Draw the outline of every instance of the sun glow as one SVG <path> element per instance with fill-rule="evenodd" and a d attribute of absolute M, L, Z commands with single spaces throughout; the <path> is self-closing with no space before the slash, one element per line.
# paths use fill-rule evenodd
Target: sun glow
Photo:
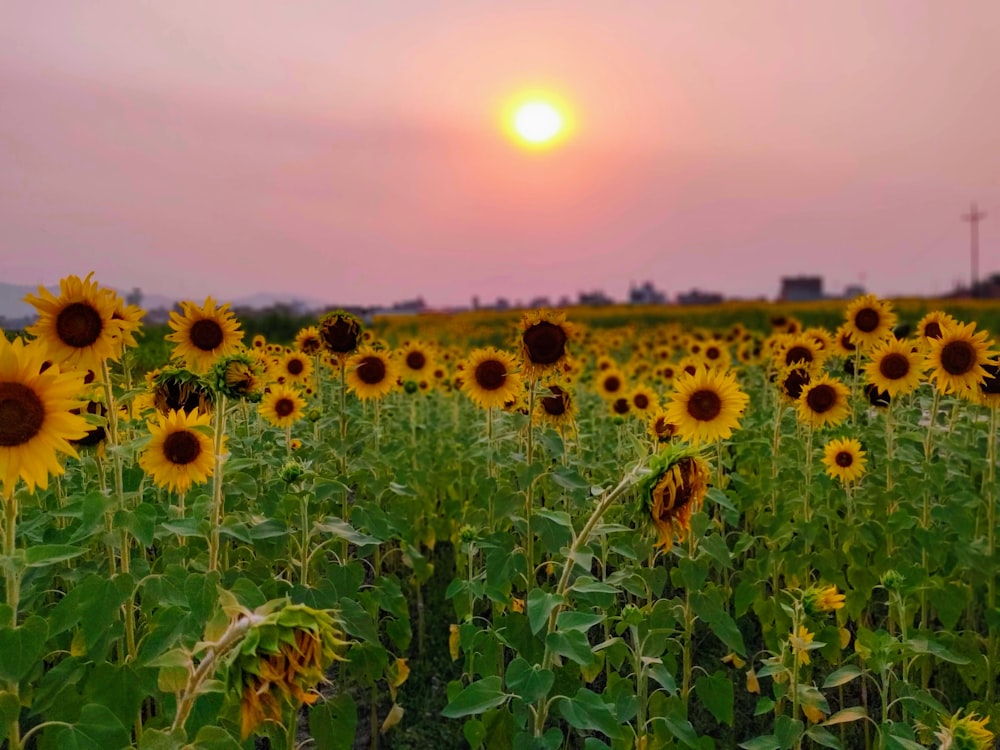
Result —
<path fill-rule="evenodd" d="M 504 118 L 507 131 L 512 138 L 527 148 L 536 149 L 548 148 L 562 142 L 568 135 L 571 129 L 571 121 L 568 108 L 554 97 L 546 94 L 523 95 L 508 105 Z"/>

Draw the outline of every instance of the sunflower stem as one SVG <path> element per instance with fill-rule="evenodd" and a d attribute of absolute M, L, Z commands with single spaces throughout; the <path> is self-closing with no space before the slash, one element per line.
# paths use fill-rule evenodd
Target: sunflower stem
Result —
<path fill-rule="evenodd" d="M 220 395 L 214 417 L 214 465 L 211 516 L 211 527 L 209 545 L 209 572 L 218 570 L 218 565 L 221 527 L 224 513 L 223 490 L 223 468 L 224 458 L 222 454 L 222 447 L 225 429 L 226 395 Z"/>
<path fill-rule="evenodd" d="M 5 558 L 12 559 L 16 549 L 16 527 L 18 512 L 18 503 L 13 490 L 3 503 L 4 517 L 3 540 L 3 553 Z M 4 565 L 3 572 L 5 583 L 6 603 L 10 610 L 8 627 L 14 629 L 17 624 L 17 614 L 19 605 L 20 585 L 20 577 L 21 573 L 19 568 L 10 569 Z M 21 750 L 22 745 L 21 741 L 19 719 L 15 718 L 11 723 L 7 736 L 9 750 Z M 12 680 L 7 683 L 7 691 L 17 698 L 19 697 L 19 686 L 17 681 Z"/>
<path fill-rule="evenodd" d="M 308 588 L 309 584 L 308 580 L 309 574 L 309 537 L 310 535 L 308 505 L 308 498 L 306 492 L 300 492 L 301 529 L 300 554 L 300 583 L 303 588 Z"/>
<path fill-rule="evenodd" d="M 998 419 L 998 407 L 995 403 L 990 409 L 990 423 L 987 441 L 987 491 L 983 494 L 986 503 L 987 549 L 991 557 L 996 554 L 996 488 L 995 484 L 996 470 L 996 450 Z M 997 644 L 998 639 L 996 626 L 990 625 L 989 632 L 987 658 L 987 704 L 993 704 L 996 676 Z M 996 605 L 996 579 L 995 564 L 991 562 L 988 566 L 987 612 L 991 622 Z"/>
<path fill-rule="evenodd" d="M 526 593 L 531 589 L 535 582 L 534 567 L 534 549 L 532 523 L 534 486 L 534 479 L 531 473 L 534 456 L 534 412 L 536 383 L 532 382 L 529 391 L 528 420 L 526 442 L 526 461 L 529 480 L 525 492 L 525 531 L 526 577 Z"/>

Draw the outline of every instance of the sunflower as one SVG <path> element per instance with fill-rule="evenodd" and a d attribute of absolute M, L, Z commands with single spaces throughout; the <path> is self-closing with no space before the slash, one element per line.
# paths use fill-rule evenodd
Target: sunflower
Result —
<path fill-rule="evenodd" d="M 676 426 L 667 418 L 665 409 L 658 409 L 650 414 L 648 422 L 647 431 L 649 435 L 654 442 L 661 443 L 669 442 L 676 433 Z"/>
<path fill-rule="evenodd" d="M 701 361 L 698 357 L 691 355 L 687 355 L 680 360 L 676 366 L 676 373 L 675 378 L 685 374 L 692 376 L 696 374 L 699 369 L 703 369 Z"/>
<path fill-rule="evenodd" d="M 174 410 L 182 410 L 189 413 L 196 410 L 205 413 L 210 412 L 214 400 L 211 386 L 204 377 L 183 368 L 169 367 L 156 372 L 149 381 L 153 404 L 160 413 L 165 415 Z"/>
<path fill-rule="evenodd" d="M 430 347 L 419 341 L 411 341 L 403 345 L 399 352 L 399 360 L 402 366 L 402 375 L 404 379 L 419 380 L 428 378 L 434 367 L 432 351 Z"/>
<path fill-rule="evenodd" d="M 658 530 L 658 540 L 656 546 L 666 550 L 672 546 L 675 537 L 684 538 L 690 528 L 690 516 L 699 510 L 707 493 L 710 470 L 704 459 L 689 448 L 669 450 L 654 458 L 650 463 L 651 474 L 641 483 L 640 502 Z"/>
<path fill-rule="evenodd" d="M 986 371 L 986 376 L 979 384 L 977 399 L 978 403 L 993 408 L 1000 407 L 1000 364 L 995 360 L 982 366 Z"/>
<path fill-rule="evenodd" d="M 979 718 L 977 714 L 971 713 L 963 717 L 960 710 L 955 715 L 940 719 L 938 729 L 933 735 L 940 741 L 940 748 L 954 750 L 991 750 L 994 746 L 995 735 L 986 727 L 990 720 L 989 716 Z"/>
<path fill-rule="evenodd" d="M 810 586 L 803 594 L 802 600 L 804 612 L 811 617 L 845 608 L 845 595 L 840 593 L 834 585 L 826 586 Z"/>
<path fill-rule="evenodd" d="M 294 385 L 302 386 L 308 383 L 313 371 L 313 363 L 307 355 L 296 350 L 285 354 L 277 360 L 275 368 L 271 372 L 272 377 L 284 377 L 284 382 Z"/>
<path fill-rule="evenodd" d="M 987 376 L 984 366 L 989 363 L 991 353 L 987 341 L 988 335 L 986 331 L 975 332 L 976 323 L 965 324 L 957 323 L 943 329 L 941 337 L 931 341 L 927 362 L 927 366 L 931 371 L 931 377 L 942 392 L 947 393 L 957 391 L 961 393 L 971 391 Z"/>
<path fill-rule="evenodd" d="M 25 329 L 44 343 L 52 360 L 69 368 L 100 370 L 102 361 L 109 359 L 116 360 L 120 354 L 123 322 L 114 318 L 116 310 L 115 295 L 109 290 L 100 288 L 97 283 L 91 281 L 92 272 L 82 280 L 73 274 L 60 281 L 60 295 L 57 297 L 40 285 L 39 296 L 27 295 L 24 300 L 33 305 L 39 312 L 38 322 Z"/>
<path fill-rule="evenodd" d="M 694 443 L 700 443 L 729 438 L 733 429 L 739 427 L 739 419 L 749 400 L 747 395 L 740 390 L 734 372 L 710 370 L 701 367 L 694 375 L 685 374 L 678 377 L 670 401 L 666 406 L 666 415 L 670 423 L 676 424 L 679 437 Z"/>
<path fill-rule="evenodd" d="M 850 414 L 849 389 L 842 381 L 827 375 L 823 375 L 804 386 L 797 402 L 797 413 L 800 420 L 814 427 L 835 426 Z"/>
<path fill-rule="evenodd" d="M 608 402 L 609 406 L 609 413 L 614 417 L 623 417 L 627 416 L 631 413 L 632 409 L 631 403 L 629 398 L 625 396 L 621 396 Z"/>
<path fill-rule="evenodd" d="M 906 341 L 902 341 L 892 338 L 878 345 L 870 354 L 871 360 L 864 368 L 869 382 L 883 392 L 887 392 L 891 398 L 914 391 L 920 384 L 925 364 L 922 357 L 915 353 L 913 345 Z"/>
<path fill-rule="evenodd" d="M 504 403 L 518 394 L 523 388 L 522 380 L 516 371 L 516 360 L 511 354 L 489 347 L 477 349 L 471 352 L 463 367 L 462 391 L 480 408 L 502 407 Z"/>
<path fill-rule="evenodd" d="M 625 390 L 626 386 L 625 375 L 618 369 L 613 367 L 602 371 L 597 380 L 597 386 L 599 394 L 605 399 L 612 400 L 620 397 Z"/>
<path fill-rule="evenodd" d="M 70 441 L 72 445 L 79 447 L 90 447 L 97 446 L 104 442 L 108 436 L 104 426 L 99 425 L 90 429 L 84 437 Z M 106 418 L 107 410 L 103 403 L 95 401 L 90 401 L 84 409 L 74 409 L 72 413 L 93 415 L 103 419 Z M 124 415 L 119 415 L 119 419 L 127 418 L 128 411 L 126 409 Z"/>
<path fill-rule="evenodd" d="M 522 318 L 519 342 L 521 359 L 523 363 L 522 371 L 528 379 L 533 380 L 548 371 L 558 368 L 565 363 L 569 355 L 567 346 L 573 335 L 573 328 L 566 321 L 564 313 L 547 311 L 526 312 Z"/>
<path fill-rule="evenodd" d="M 711 368 L 727 369 L 732 364 L 732 358 L 727 345 L 724 342 L 716 340 L 709 340 L 704 343 L 700 356 L 703 364 Z"/>
<path fill-rule="evenodd" d="M 355 316 L 342 310 L 326 313 L 319 321 L 319 333 L 324 347 L 339 363 L 360 346 L 362 334 L 362 328 L 360 320 Z"/>
<path fill-rule="evenodd" d="M 259 361 L 248 352 L 241 352 L 220 357 L 214 364 L 211 370 L 204 380 L 210 383 L 215 393 L 234 400 L 245 399 L 254 402 L 259 401 L 263 394 L 264 377 L 264 369 L 260 366 Z"/>
<path fill-rule="evenodd" d="M 194 411 L 189 414 L 181 410 L 172 410 L 166 415 L 158 415 L 158 422 L 149 422 L 150 440 L 139 457 L 139 464 L 159 487 L 165 487 L 178 493 L 186 493 L 192 485 L 205 483 L 213 474 L 215 460 L 210 432 L 210 415 Z"/>
<path fill-rule="evenodd" d="M 783 400 L 788 403 L 796 403 L 801 395 L 803 388 L 811 382 L 811 373 L 809 369 L 802 367 L 794 367 L 779 372 L 778 377 L 778 384 Z"/>
<path fill-rule="evenodd" d="M 83 387 L 82 375 L 77 371 L 62 372 L 57 364 L 41 370 L 47 353 L 41 343 L 26 344 L 20 337 L 9 343 L 4 335 L 0 335 L 0 479 L 4 496 L 12 496 L 18 479 L 22 479 L 33 493 L 36 485 L 44 490 L 48 488 L 48 475 L 64 473 L 56 454 L 77 455 L 69 441 L 83 439 L 91 428 L 85 419 L 74 411 L 86 407 L 86 403 L 80 400 L 78 394 Z"/>
<path fill-rule="evenodd" d="M 183 359 L 189 369 L 199 373 L 206 372 L 218 357 L 233 353 L 240 347 L 243 337 L 240 325 L 226 303 L 218 308 L 211 297 L 207 297 L 201 308 L 191 301 L 180 302 L 182 313 L 170 312 L 169 326 L 175 331 L 164 338 L 177 344 L 171 354 L 171 359 Z"/>
<path fill-rule="evenodd" d="M 659 404 L 658 397 L 654 391 L 645 385 L 640 385 L 633 388 L 628 395 L 632 408 L 638 416 L 644 417 L 652 411 L 658 410 Z"/>
<path fill-rule="evenodd" d="M 257 334 L 253 336 L 251 343 L 251 348 L 257 350 L 265 350 L 267 346 L 266 338 L 262 334 Z"/>
<path fill-rule="evenodd" d="M 838 479 L 845 484 L 851 484 L 859 480 L 865 472 L 866 454 L 858 440 L 853 438 L 835 439 L 827 443 L 824 448 L 823 464 L 827 467 L 826 472 L 831 478 Z"/>
<path fill-rule="evenodd" d="M 554 384 L 547 386 L 548 394 L 538 397 L 535 409 L 535 416 L 541 421 L 557 428 L 573 425 L 577 409 L 571 394 L 565 387 Z"/>
<path fill-rule="evenodd" d="M 360 400 L 380 399 L 397 387 L 398 368 L 394 361 L 384 352 L 365 347 L 354 354 L 346 361 L 345 380 L 348 387 Z"/>
<path fill-rule="evenodd" d="M 295 338 L 295 346 L 297 350 L 307 355 L 312 356 L 318 353 L 323 348 L 323 342 L 320 336 L 319 330 L 314 326 L 310 326 L 299 331 Z"/>
<path fill-rule="evenodd" d="M 790 335 L 779 343 L 774 352 L 776 366 L 780 368 L 798 365 L 808 367 L 820 367 L 826 357 L 826 353 L 817 342 L 815 338 L 807 333 Z"/>
<path fill-rule="evenodd" d="M 306 401 L 297 388 L 285 385 L 277 385 L 272 387 L 263 397 L 258 408 L 259 413 L 273 426 L 284 428 L 303 418 Z"/>
<path fill-rule="evenodd" d="M 885 300 L 879 300 L 874 294 L 867 294 L 857 298 L 850 303 L 846 310 L 846 324 L 852 340 L 855 344 L 863 349 L 868 349 L 883 340 L 892 336 L 892 330 L 897 321 L 897 316 L 892 310 L 891 303 Z"/>
<path fill-rule="evenodd" d="M 123 349 L 129 347 L 136 347 L 138 343 L 135 338 L 135 334 L 140 330 L 142 319 L 145 315 L 145 311 L 137 305 L 127 304 L 116 294 L 112 293 L 115 305 L 115 310 L 112 317 L 114 321 L 118 322 L 121 330 L 120 334 L 121 338 L 120 344 Z"/>
<path fill-rule="evenodd" d="M 852 338 L 850 327 L 845 323 L 838 328 L 834 335 L 833 352 L 843 357 L 854 356 L 857 347 Z"/>
<path fill-rule="evenodd" d="M 951 315 L 939 310 L 929 312 L 920 319 L 917 324 L 917 338 L 924 347 L 929 349 L 931 344 L 935 340 L 940 339 L 945 328 L 953 326 L 958 322 Z"/>

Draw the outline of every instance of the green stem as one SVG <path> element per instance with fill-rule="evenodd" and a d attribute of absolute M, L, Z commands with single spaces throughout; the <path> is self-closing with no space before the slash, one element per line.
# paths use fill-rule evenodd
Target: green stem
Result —
<path fill-rule="evenodd" d="M 526 567 L 526 593 L 535 585 L 534 562 L 534 545 L 532 523 L 533 510 L 534 482 L 531 473 L 534 456 L 534 412 L 536 384 L 532 382 L 529 388 L 529 396 L 526 453 L 526 459 L 529 481 L 525 491 L 525 533 Z"/>
<path fill-rule="evenodd" d="M 300 494 L 301 532 L 300 549 L 300 583 L 304 588 L 308 588 L 309 584 L 309 544 L 310 530 L 307 493 L 303 491 Z"/>
<path fill-rule="evenodd" d="M 995 486 L 996 470 L 996 453 L 998 414 L 999 406 L 993 405 L 990 411 L 990 424 L 987 445 L 987 490 L 984 494 L 984 499 L 987 505 L 987 549 L 991 557 L 995 556 L 996 544 L 996 490 Z M 992 704 L 995 688 L 998 633 L 995 626 L 991 626 L 989 632 L 987 658 L 988 663 L 987 686 L 987 704 Z M 996 579 L 995 564 L 991 561 L 988 565 L 987 613 L 992 620 L 996 604 Z"/>
<path fill-rule="evenodd" d="M 220 541 L 220 534 L 224 511 L 223 488 L 223 466 L 224 460 L 222 449 L 225 427 L 226 396 L 220 394 L 214 417 L 214 460 L 213 489 L 211 511 L 211 525 L 209 545 L 209 571 L 218 571 L 218 564 Z"/>

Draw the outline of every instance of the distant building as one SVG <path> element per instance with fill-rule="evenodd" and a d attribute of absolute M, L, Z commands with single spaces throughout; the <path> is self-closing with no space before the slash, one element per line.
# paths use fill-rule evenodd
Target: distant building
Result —
<path fill-rule="evenodd" d="M 854 299 L 865 294 L 866 292 L 865 288 L 858 284 L 852 284 L 845 287 L 842 296 L 845 299 Z"/>
<path fill-rule="evenodd" d="M 714 292 L 704 292 L 697 289 L 693 289 L 686 293 L 679 293 L 677 296 L 677 303 L 683 305 L 711 305 L 723 303 L 724 299 L 722 294 Z"/>
<path fill-rule="evenodd" d="M 578 304 L 582 306 L 604 306 L 613 304 L 613 300 L 602 291 L 598 290 L 588 292 L 580 292 L 578 296 Z"/>
<path fill-rule="evenodd" d="M 823 287 L 823 280 L 821 276 L 797 276 L 795 277 L 782 277 L 781 282 L 781 289 L 779 300 L 797 302 L 819 300 L 824 298 Z"/>
<path fill-rule="evenodd" d="M 543 296 L 539 296 L 532 299 L 529 304 L 529 309 L 534 309 L 549 308 L 551 305 L 548 297 Z"/>
<path fill-rule="evenodd" d="M 629 298 L 630 304 L 664 304 L 668 301 L 666 294 L 656 289 L 651 281 L 646 281 L 638 287 L 630 285 Z"/>

